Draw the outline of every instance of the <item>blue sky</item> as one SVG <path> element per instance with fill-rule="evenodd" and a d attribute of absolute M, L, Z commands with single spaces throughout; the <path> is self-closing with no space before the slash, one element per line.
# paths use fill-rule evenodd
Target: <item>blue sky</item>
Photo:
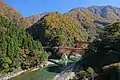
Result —
<path fill-rule="evenodd" d="M 33 14 L 36 14 L 44 12 L 50 12 L 57 11 L 63 13 L 68 11 L 72 9 L 72 8 L 81 7 L 85 7 L 93 5 L 110 5 L 120 7 L 120 0 L 4 0 L 4 2 L 5 2 L 19 11 L 22 15 L 26 17 L 27 16 L 29 16 Z"/>

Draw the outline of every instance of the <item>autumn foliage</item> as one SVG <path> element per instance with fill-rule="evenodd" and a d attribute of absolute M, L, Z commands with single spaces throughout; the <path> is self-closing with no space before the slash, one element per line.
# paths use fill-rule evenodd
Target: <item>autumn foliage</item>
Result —
<path fill-rule="evenodd" d="M 17 24 L 20 25 L 20 26 L 25 28 L 30 26 L 31 25 L 30 21 L 25 19 L 22 15 L 13 8 L 6 4 L 1 0 L 0 1 L 0 15 L 6 18 L 7 18 Z"/>

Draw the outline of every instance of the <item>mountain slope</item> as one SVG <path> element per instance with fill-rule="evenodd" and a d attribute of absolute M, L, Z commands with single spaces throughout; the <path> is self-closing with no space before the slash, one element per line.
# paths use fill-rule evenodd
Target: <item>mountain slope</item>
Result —
<path fill-rule="evenodd" d="M 64 15 L 61 14 L 56 12 L 52 12 L 54 13 L 49 13 L 40 20 L 30 28 L 28 28 L 28 30 L 34 38 L 35 39 L 40 39 L 44 45 L 45 43 L 51 45 L 55 44 L 55 40 L 59 45 L 73 45 L 74 41 L 75 37 L 76 38 L 81 41 L 86 41 L 88 36 L 88 35 L 84 28 L 80 25 L 78 21 L 71 18 L 71 17 Z"/>
<path fill-rule="evenodd" d="M 33 24 L 34 24 L 44 16 L 48 14 L 49 13 L 40 13 L 42 14 L 38 14 L 27 17 L 25 18 L 28 20 Z"/>
<path fill-rule="evenodd" d="M 107 19 L 108 21 L 114 23 L 112 22 L 116 22 L 115 21 L 120 19 L 120 8 L 115 7 L 108 5 L 106 6 L 92 6 L 87 8 L 87 9 L 98 16 L 102 16 L 100 17 Z"/>
<path fill-rule="evenodd" d="M 40 62 L 45 60 L 46 58 L 47 60 L 47 55 L 43 49 L 41 43 L 38 41 L 33 40 L 33 39 L 26 30 L 22 28 L 16 24 L 15 24 L 9 20 L 4 18 L 5 17 L 0 16 L 0 73 L 4 74 L 2 73 L 6 72 L 5 73 L 11 72 L 17 70 L 17 71 L 19 70 L 26 69 L 30 68 L 35 67 L 38 65 L 40 65 Z"/>
<path fill-rule="evenodd" d="M 100 32 L 101 32 L 103 27 L 105 27 L 102 25 L 106 25 L 108 21 L 105 19 L 101 17 L 96 15 L 97 14 L 94 14 L 85 8 L 77 8 L 73 9 L 67 13 L 64 14 L 70 16 L 79 21 L 80 24 L 82 24 L 82 26 L 86 29 L 90 36 L 91 37 L 98 36 Z"/>
<path fill-rule="evenodd" d="M 21 26 L 22 27 L 28 27 L 32 24 L 27 20 L 18 12 L 13 8 L 6 4 L 1 0 L 0 1 L 0 15 L 8 19 Z"/>

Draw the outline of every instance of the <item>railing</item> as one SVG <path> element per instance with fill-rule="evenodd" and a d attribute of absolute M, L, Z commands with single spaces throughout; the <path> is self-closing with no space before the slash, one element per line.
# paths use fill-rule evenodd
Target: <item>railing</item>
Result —
<path fill-rule="evenodd" d="M 77 52 L 82 52 L 88 49 L 84 48 L 82 48 L 82 45 L 86 44 L 87 45 L 91 42 L 80 41 L 76 41 L 75 43 L 76 47 L 64 46 L 58 46 L 60 47 L 56 46 L 55 47 L 51 47 L 47 46 L 42 48 L 47 49 L 56 49 L 68 51 Z"/>

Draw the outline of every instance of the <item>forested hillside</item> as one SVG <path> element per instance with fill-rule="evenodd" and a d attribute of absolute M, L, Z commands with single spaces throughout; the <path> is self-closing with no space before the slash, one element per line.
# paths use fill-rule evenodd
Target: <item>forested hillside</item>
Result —
<path fill-rule="evenodd" d="M 120 8 L 111 6 L 112 5 L 108 5 L 106 6 L 92 6 L 87 8 L 89 11 L 95 14 L 96 14 L 96 15 L 108 20 L 109 22 L 113 22 L 111 23 L 118 21 L 116 20 L 120 20 Z"/>
<path fill-rule="evenodd" d="M 50 60 L 54 62 L 58 60 L 59 62 L 63 59 L 65 63 L 64 69 L 66 66 L 67 68 L 67 60 L 71 59 L 75 63 L 73 66 L 78 69 L 72 70 L 76 72 L 77 72 L 75 77 L 74 80 L 81 80 L 85 78 L 96 78 L 95 80 L 112 80 L 116 79 L 115 74 L 117 73 L 114 73 L 120 69 L 120 34 L 120 8 L 109 6 L 91 6 L 86 8 L 78 7 L 80 8 L 75 8 L 71 10 L 68 12 L 62 14 L 58 12 L 47 12 L 30 16 L 29 16 L 25 18 L 18 12 L 13 8 L 6 4 L 1 0 L 0 1 L 0 76 L 4 73 L 13 72 L 17 72 L 21 70 L 26 70 L 37 67 L 40 67 L 41 64 L 46 64 L 49 56 L 49 62 Z M 53 65 L 47 68 L 47 72 L 52 72 L 53 74 L 52 68 L 54 67 L 54 63 Z M 75 58 L 79 57 L 80 60 L 76 62 L 71 57 Z M 57 65 L 55 69 L 60 68 L 58 69 L 62 69 L 61 66 Z M 61 46 L 63 49 L 63 54 L 62 52 L 62 48 L 60 53 L 60 50 Z M 56 74 L 60 71 L 55 70 Z M 59 65 L 64 64 L 64 63 L 60 63 Z M 82 45 L 82 43 L 84 44 L 86 45 Z M 114 76 L 110 77 L 114 74 Z M 81 70 L 78 72 L 76 71 Z M 67 49 L 64 48 L 67 47 Z"/>
<path fill-rule="evenodd" d="M 66 15 L 63 15 L 57 12 L 52 12 L 54 13 L 49 13 L 38 21 L 38 22 L 29 28 L 27 29 L 33 37 L 36 40 L 40 40 L 45 48 L 46 46 L 51 47 L 51 49 L 47 51 L 50 51 L 52 55 L 50 55 L 55 57 L 53 58 L 57 58 L 57 56 L 54 56 L 57 54 L 56 49 L 53 48 L 52 50 L 52 47 L 59 46 L 57 47 L 62 46 L 73 46 L 74 48 L 75 44 L 75 40 L 82 41 L 87 41 L 88 37 L 88 34 L 84 28 L 80 25 L 78 21 L 73 19 L 70 17 Z"/>
<path fill-rule="evenodd" d="M 86 29 L 88 33 L 91 38 L 94 37 L 92 38 L 96 37 L 99 37 L 99 35 L 103 30 L 104 26 L 108 24 L 108 21 L 105 19 L 99 16 L 98 16 L 95 14 L 91 12 L 85 8 L 77 8 L 73 9 L 70 11 L 64 14 L 67 15 L 68 15 L 73 18 L 79 21 L 80 24 Z"/>
<path fill-rule="evenodd" d="M 21 27 L 9 20 L 1 16 L 0 17 L 0 73 L 7 72 L 11 72 L 16 70 L 27 69 L 40 65 L 40 61 L 41 62 L 45 60 L 47 60 L 47 55 L 45 51 L 44 51 L 40 42 L 38 41 L 34 41 L 32 37 L 27 33 L 29 32 L 25 32 L 27 31 L 21 28 Z"/>
<path fill-rule="evenodd" d="M 109 25 L 105 28 L 103 34 L 102 32 L 101 37 L 102 41 L 96 41 L 92 42 L 89 46 L 89 48 L 86 52 L 84 56 L 82 64 L 83 64 L 83 66 L 80 71 L 77 75 L 78 79 L 75 80 L 83 79 L 83 75 L 85 78 L 85 76 L 89 78 L 95 77 L 96 80 L 118 80 L 119 76 L 116 76 L 119 74 L 120 62 L 119 64 L 120 60 L 120 46 L 119 48 L 120 42 L 120 22 L 116 22 L 116 23 Z M 90 67 L 94 69 L 88 69 L 90 70 L 86 69 Z"/>
<path fill-rule="evenodd" d="M 68 46 L 72 45 L 70 46 L 74 45 L 74 40 L 75 38 L 81 41 L 87 41 L 88 35 L 85 29 L 81 26 L 77 20 L 75 20 L 68 16 L 60 14 L 61 13 L 56 12 L 52 13 L 49 13 L 49 14 L 45 16 L 30 28 L 28 28 L 28 30 L 30 33 L 34 38 L 34 39 L 38 39 L 42 41 L 42 43 L 47 45 L 54 44 L 52 45 L 57 44 L 54 42 L 58 40 L 58 44 L 61 45 L 70 45 Z M 47 43 L 49 44 L 46 44 Z"/>
<path fill-rule="evenodd" d="M 31 25 L 30 21 L 26 19 L 18 12 L 13 8 L 5 3 L 1 0 L 0 1 L 0 16 L 2 16 L 10 20 L 24 28 L 31 26 Z"/>
<path fill-rule="evenodd" d="M 113 22 L 119 21 L 120 17 L 120 8 L 114 7 L 109 5 L 107 6 L 91 6 L 86 8 L 82 7 L 75 8 L 71 10 L 70 11 L 65 13 L 65 15 L 67 15 L 75 19 L 75 21 L 78 20 L 80 24 L 84 27 L 91 38 L 95 39 L 96 37 L 98 38 L 100 33 L 102 32 L 104 27 L 110 23 L 115 23 Z M 47 14 L 45 13 L 37 15 L 32 15 L 32 16 L 25 18 L 31 21 L 31 23 L 35 23 L 39 20 L 44 16 Z"/>

